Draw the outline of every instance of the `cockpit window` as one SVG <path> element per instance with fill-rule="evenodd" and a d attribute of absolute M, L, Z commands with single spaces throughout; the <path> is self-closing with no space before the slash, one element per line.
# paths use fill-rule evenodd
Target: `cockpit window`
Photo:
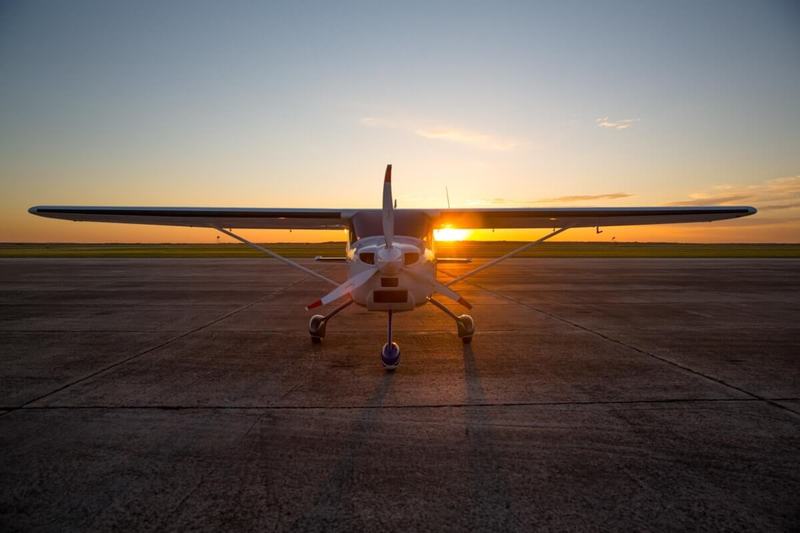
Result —
<path fill-rule="evenodd" d="M 375 254 L 372 252 L 361 252 L 359 255 L 360 260 L 365 263 L 368 264 L 374 264 L 375 262 Z"/>
<path fill-rule="evenodd" d="M 395 210 L 395 226 L 394 231 L 395 235 L 399 235 L 413 237 L 425 240 L 427 236 L 430 225 L 429 217 L 423 212 L 411 210 Z M 356 213 L 352 219 L 352 232 L 356 241 L 366 237 L 383 235 L 382 220 L 382 214 L 380 210 L 364 210 Z"/>
<path fill-rule="evenodd" d="M 411 265 L 415 263 L 419 260 L 420 254 L 415 252 L 408 252 L 404 254 L 404 263 L 406 266 Z"/>

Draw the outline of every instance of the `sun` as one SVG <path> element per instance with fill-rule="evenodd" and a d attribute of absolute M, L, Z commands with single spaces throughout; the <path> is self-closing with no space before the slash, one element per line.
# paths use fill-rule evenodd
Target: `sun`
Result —
<path fill-rule="evenodd" d="M 467 239 L 471 233 L 471 230 L 465 229 L 460 229 L 448 227 L 437 229 L 434 230 L 434 239 L 438 241 L 459 241 Z"/>

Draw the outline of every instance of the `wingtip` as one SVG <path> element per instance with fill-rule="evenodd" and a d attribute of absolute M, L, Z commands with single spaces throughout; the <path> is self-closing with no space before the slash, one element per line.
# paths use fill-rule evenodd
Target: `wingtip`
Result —
<path fill-rule="evenodd" d="M 37 206 L 33 206 L 28 209 L 28 212 L 31 214 L 37 215 L 39 207 Z"/>
<path fill-rule="evenodd" d="M 387 164 L 386 170 L 385 173 L 385 177 L 384 182 L 387 183 L 391 183 L 392 165 L 393 164 Z"/>

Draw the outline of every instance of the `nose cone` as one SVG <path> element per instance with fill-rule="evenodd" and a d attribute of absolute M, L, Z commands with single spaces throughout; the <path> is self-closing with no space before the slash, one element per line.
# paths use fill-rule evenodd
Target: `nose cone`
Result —
<path fill-rule="evenodd" d="M 388 248 L 380 248 L 377 253 L 376 264 L 382 273 L 389 274 L 395 274 L 399 272 L 403 265 L 403 258 L 402 251 L 396 247 Z"/>

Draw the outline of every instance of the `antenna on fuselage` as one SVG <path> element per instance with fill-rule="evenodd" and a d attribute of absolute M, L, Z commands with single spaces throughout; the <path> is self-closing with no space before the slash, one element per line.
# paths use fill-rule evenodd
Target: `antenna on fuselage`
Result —
<path fill-rule="evenodd" d="M 447 186 L 445 187 L 446 191 L 446 196 L 448 208 L 449 210 L 451 206 L 450 204 L 450 201 L 448 188 Z"/>

